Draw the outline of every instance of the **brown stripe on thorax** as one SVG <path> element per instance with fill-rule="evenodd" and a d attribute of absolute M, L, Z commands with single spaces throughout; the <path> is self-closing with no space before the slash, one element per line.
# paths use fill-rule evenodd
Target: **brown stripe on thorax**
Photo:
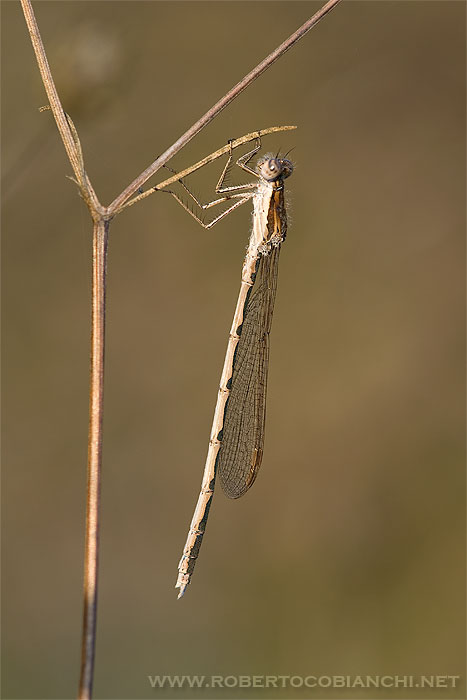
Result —
<path fill-rule="evenodd" d="M 273 193 L 270 202 L 268 217 L 268 241 L 274 238 L 277 243 L 282 242 L 285 238 L 287 230 L 287 220 L 284 202 L 284 186 L 282 177 L 274 182 L 273 187 Z"/>

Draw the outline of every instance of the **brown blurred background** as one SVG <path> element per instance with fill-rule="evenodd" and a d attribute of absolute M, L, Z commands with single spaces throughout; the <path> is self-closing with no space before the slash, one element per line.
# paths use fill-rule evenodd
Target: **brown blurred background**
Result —
<path fill-rule="evenodd" d="M 100 593 L 95 698 L 250 697 L 465 698 L 464 680 L 456 689 L 420 690 L 394 689 L 157 691 L 150 688 L 147 674 L 301 675 L 340 674 L 464 674 L 465 651 L 464 245 L 465 223 L 465 3 L 436 2 L 346 2 L 340 5 L 214 121 L 170 163 L 179 170 L 245 132 L 278 124 L 296 124 L 299 130 L 267 138 L 265 150 L 294 149 L 295 172 L 288 182 L 291 224 L 282 256 L 272 343 L 265 456 L 256 486 L 240 501 L 228 501 L 219 488 L 193 582 L 182 601 L 176 601 L 175 573 L 201 480 L 217 389 L 251 218 L 248 205 L 211 231 L 204 231 L 169 197 L 156 194 L 112 224 L 109 261 Z M 46 101 L 19 4 L 3 2 L 3 318 L 4 322 L 3 601 L 4 698 L 74 698 L 79 670 L 87 418 L 91 225 L 76 188 L 50 113 L 37 112 Z M 82 141 L 87 169 L 101 201 L 107 203 L 251 68 L 318 9 L 319 3 L 301 2 L 39 2 L 34 8 L 65 109 L 72 115 Z M 204 177 L 191 179 L 192 186 L 207 199 L 223 164 L 219 163 Z"/>

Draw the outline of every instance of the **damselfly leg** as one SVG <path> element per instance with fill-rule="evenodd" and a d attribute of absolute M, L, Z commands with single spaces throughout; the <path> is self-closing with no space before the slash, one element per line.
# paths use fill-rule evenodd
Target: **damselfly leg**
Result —
<path fill-rule="evenodd" d="M 171 194 L 182 207 L 205 229 L 210 229 L 217 223 L 234 210 L 249 200 L 254 196 L 254 190 L 257 186 L 257 182 L 235 185 L 226 186 L 224 184 L 232 162 L 233 156 L 231 141 L 230 142 L 230 151 L 229 156 L 215 188 L 216 194 L 222 194 L 227 193 L 223 197 L 204 203 L 194 194 L 183 179 L 177 180 L 189 196 L 201 210 L 205 211 L 221 204 L 232 200 L 236 200 L 233 204 L 216 217 L 206 222 L 202 217 L 197 215 L 183 200 L 176 191 L 168 189 L 159 190 Z M 261 148 L 261 139 L 258 137 L 254 148 L 245 154 L 238 158 L 235 164 L 239 167 L 258 178 L 261 176 L 247 164 Z M 176 175 L 176 171 L 168 166 L 164 167 Z"/>

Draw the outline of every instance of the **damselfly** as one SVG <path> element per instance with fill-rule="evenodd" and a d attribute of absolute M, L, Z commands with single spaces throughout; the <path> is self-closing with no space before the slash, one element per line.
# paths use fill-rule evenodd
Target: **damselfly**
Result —
<path fill-rule="evenodd" d="M 261 138 L 257 137 L 255 147 L 235 161 L 239 167 L 258 178 L 257 182 L 236 186 L 224 186 L 225 180 L 233 158 L 231 145 L 228 160 L 216 187 L 216 193 L 224 196 L 203 205 L 187 187 L 183 179 L 178 179 L 186 193 L 203 209 L 208 209 L 223 202 L 236 201 L 208 224 L 189 209 L 177 193 L 168 190 L 186 210 L 206 228 L 210 228 L 230 212 L 248 200 L 253 199 L 253 226 L 243 266 L 240 291 L 230 332 L 225 360 L 221 377 L 201 489 L 178 570 L 176 588 L 180 588 L 179 598 L 183 595 L 192 575 L 205 530 L 218 472 L 224 493 L 231 498 L 239 498 L 253 485 L 260 467 L 263 453 L 269 349 L 269 338 L 276 292 L 280 249 L 287 233 L 287 221 L 284 197 L 284 180 L 293 172 L 293 164 L 285 157 L 267 155 L 261 158 L 254 170 L 249 164 L 260 148 Z"/>

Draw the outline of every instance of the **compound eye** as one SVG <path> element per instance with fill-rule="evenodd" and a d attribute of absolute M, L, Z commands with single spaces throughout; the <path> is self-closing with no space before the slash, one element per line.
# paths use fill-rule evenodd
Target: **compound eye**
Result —
<path fill-rule="evenodd" d="M 293 165 L 290 161 L 286 159 L 282 159 L 280 162 L 282 173 L 283 178 L 287 178 L 288 177 L 292 174 L 293 170 Z"/>

